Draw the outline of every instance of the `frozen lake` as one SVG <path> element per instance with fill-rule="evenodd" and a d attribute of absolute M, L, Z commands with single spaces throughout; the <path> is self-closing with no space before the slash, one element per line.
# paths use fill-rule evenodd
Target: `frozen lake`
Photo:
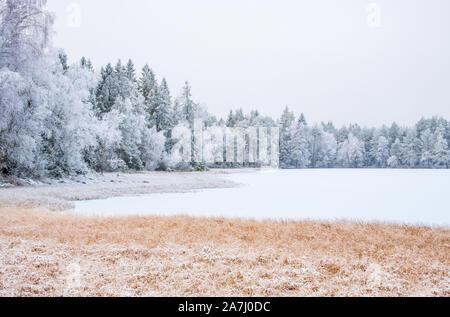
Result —
<path fill-rule="evenodd" d="M 83 215 L 92 215 L 109 217 L 138 215 L 155 216 L 187 215 L 197 217 L 222 217 L 231 218 L 309 220 L 347 220 L 371 222 L 387 222 L 446 226 L 450 225 L 450 170 L 356 170 L 335 169 L 331 170 L 279 170 L 227 175 L 225 177 L 242 184 L 240 188 L 222 189 L 211 189 L 187 193 L 150 194 L 142 196 L 124 197 L 79 202 L 75 202 L 75 213 Z"/>

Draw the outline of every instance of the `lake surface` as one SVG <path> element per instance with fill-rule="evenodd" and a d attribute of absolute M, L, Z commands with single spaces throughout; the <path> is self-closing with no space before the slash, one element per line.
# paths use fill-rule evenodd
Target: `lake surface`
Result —
<path fill-rule="evenodd" d="M 113 217 L 118 216 L 161 216 L 184 215 L 199 217 L 245 218 L 261 220 L 270 219 L 285 220 L 343 220 L 373 222 L 386 222 L 446 226 L 450 225 L 450 170 L 355 170 L 333 169 L 331 170 L 280 170 L 233 174 L 223 176 L 241 184 L 239 188 L 221 189 L 211 189 L 187 193 L 152 194 L 140 196 L 122 197 L 99 200 L 76 202 L 74 212 L 81 215 Z"/>

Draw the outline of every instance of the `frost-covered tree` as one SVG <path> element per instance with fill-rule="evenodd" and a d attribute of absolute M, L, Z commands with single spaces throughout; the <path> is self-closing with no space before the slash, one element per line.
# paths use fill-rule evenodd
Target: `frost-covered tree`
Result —
<path fill-rule="evenodd" d="M 427 168 L 431 168 L 433 163 L 434 140 L 434 136 L 430 129 L 426 129 L 426 130 L 422 132 L 420 139 L 421 155 L 420 162 L 421 160 L 421 166 Z"/>
<path fill-rule="evenodd" d="M 390 152 L 390 156 L 387 163 L 390 168 L 398 168 L 402 166 L 402 161 L 401 163 L 402 155 L 402 145 L 400 141 L 401 140 L 397 138 L 391 147 Z"/>
<path fill-rule="evenodd" d="M 364 146 L 363 142 L 358 139 L 357 137 L 350 133 L 347 140 L 341 145 L 337 155 L 338 155 L 338 160 L 342 167 L 355 168 L 359 168 L 363 167 L 364 150 Z"/>
<path fill-rule="evenodd" d="M 157 131 L 155 125 L 155 107 L 165 102 L 158 99 L 156 81 L 154 74 L 148 66 L 144 66 L 141 78 L 137 81 L 134 74 L 134 66 L 131 60 L 124 67 L 119 59 L 114 68 L 109 64 L 101 70 L 101 77 L 97 88 L 96 99 L 97 111 L 100 122 L 97 137 L 97 147 L 91 152 L 96 155 L 85 155 L 89 158 L 90 164 L 98 171 L 110 171 L 128 169 L 139 170 L 146 169 L 150 170 L 158 167 L 164 159 L 165 136 Z"/>
<path fill-rule="evenodd" d="M 68 67 L 63 60 L 55 58 L 54 62 L 47 66 L 48 73 L 46 79 L 46 84 L 48 91 L 46 103 L 47 115 L 43 117 L 42 147 L 42 155 L 46 163 L 46 169 L 51 176 L 60 177 L 69 174 L 86 172 L 88 168 L 83 156 L 83 150 L 95 144 L 95 138 L 97 118 L 93 115 L 89 101 L 91 91 L 96 83 L 94 74 L 88 70 L 76 64 Z"/>
<path fill-rule="evenodd" d="M 336 132 L 336 137 L 338 144 L 341 144 L 345 142 L 348 138 L 350 133 L 347 127 L 345 126 L 341 128 Z"/>
<path fill-rule="evenodd" d="M 158 89 L 158 85 L 155 74 L 151 68 L 147 65 L 145 65 L 142 70 L 141 76 L 139 80 L 139 85 L 138 87 L 140 92 L 144 99 L 144 103 L 150 125 L 154 125 L 155 124 L 153 116 L 155 107 L 157 100 Z"/>
<path fill-rule="evenodd" d="M 124 117 L 116 110 L 112 110 L 102 116 L 97 124 L 96 137 L 97 142 L 95 146 L 88 147 L 84 154 L 86 160 L 91 168 L 99 172 L 122 170 L 126 168 L 125 164 L 117 155 L 116 151 L 119 147 L 121 143 L 121 133 L 119 126 Z"/>
<path fill-rule="evenodd" d="M 286 107 L 281 117 L 279 122 L 280 134 L 280 152 L 279 156 L 280 160 L 280 166 L 285 167 L 291 167 L 293 163 L 292 161 L 293 155 L 292 150 L 293 152 L 292 143 L 293 125 L 295 121 L 295 117 L 293 113 Z M 232 117 L 231 120 L 235 120 Z"/>
<path fill-rule="evenodd" d="M 11 1 L 3 0 L 0 4 L 0 167 L 3 174 L 27 175 L 36 176 L 45 174 L 45 159 L 41 154 L 41 138 L 43 131 L 43 120 L 49 113 L 47 96 L 52 97 L 48 84 L 52 76 L 48 66 L 50 62 L 46 52 L 50 49 L 48 44 L 53 20 L 51 15 L 43 9 L 41 2 L 20 0 Z"/>
<path fill-rule="evenodd" d="M 163 79 L 159 88 L 157 89 L 156 94 L 153 111 L 153 118 L 157 132 L 163 131 L 167 131 L 173 128 L 173 122 L 172 118 L 173 114 L 171 97 L 170 93 L 169 88 L 165 79 Z"/>
<path fill-rule="evenodd" d="M 106 67 L 101 69 L 100 75 L 101 77 L 96 89 L 96 111 L 99 116 L 110 111 L 115 103 L 117 98 L 119 97 L 119 85 L 114 69 L 109 62 Z"/>
<path fill-rule="evenodd" d="M 27 71 L 33 62 L 34 62 L 44 55 L 45 49 L 48 45 L 52 30 L 53 18 L 51 14 L 43 9 L 45 1 L 15 0 L 0 0 L 0 69 L 6 68 L 12 71 L 22 73 Z"/>
<path fill-rule="evenodd" d="M 106 141 L 100 137 L 100 152 L 103 153 L 108 149 L 103 145 L 109 142 L 115 147 L 113 151 L 107 151 L 108 160 L 114 164 L 107 164 L 102 159 L 102 165 L 112 169 L 121 169 L 125 168 L 137 170 L 146 169 L 150 170 L 156 168 L 161 162 L 163 158 L 165 139 L 163 134 L 157 132 L 154 126 L 154 107 L 157 101 L 154 87 L 149 90 L 150 83 L 154 78 L 153 72 L 146 66 L 143 70 L 143 75 L 138 82 L 134 81 L 130 73 L 133 64 L 129 62 L 127 67 L 123 67 L 119 60 L 112 75 L 116 89 L 117 94 L 114 103 L 109 110 L 110 116 L 102 117 L 102 121 L 111 120 L 110 123 L 104 121 L 103 126 L 110 128 L 116 126 L 121 136 L 113 142 L 106 137 Z M 116 157 L 110 155 L 116 153 Z M 99 156 L 104 158 L 103 154 Z"/>
<path fill-rule="evenodd" d="M 182 93 L 179 99 L 179 101 L 182 113 L 183 118 L 189 125 L 192 128 L 197 111 L 198 105 L 192 100 L 191 87 L 187 81 L 182 89 Z"/>
<path fill-rule="evenodd" d="M 392 146 L 392 145 L 396 140 L 400 138 L 401 134 L 401 129 L 396 122 L 394 122 L 389 129 L 388 133 L 388 137 L 389 145 Z"/>
<path fill-rule="evenodd" d="M 130 82 L 135 83 L 136 83 L 137 79 L 136 78 L 136 72 L 134 64 L 132 60 L 130 58 L 126 66 L 126 70 L 125 73 L 126 77 Z"/>
<path fill-rule="evenodd" d="M 235 115 L 235 121 L 237 122 L 241 122 L 246 120 L 246 117 L 245 116 L 242 108 L 240 108 L 236 110 Z"/>
<path fill-rule="evenodd" d="M 0 72 L 0 170 L 2 174 L 13 174 L 18 175 L 31 174 L 33 170 L 41 170 L 43 166 L 39 166 L 39 156 L 40 130 L 39 121 L 36 116 L 41 116 L 42 107 L 38 105 L 33 104 L 28 95 L 30 87 L 27 82 L 21 74 L 3 68 Z"/>
<path fill-rule="evenodd" d="M 389 142 L 384 136 L 380 136 L 377 140 L 375 148 L 375 159 L 377 167 L 382 168 L 386 168 L 388 163 L 388 160 L 390 156 L 389 149 Z"/>
<path fill-rule="evenodd" d="M 80 63 L 81 67 L 89 70 L 93 72 L 94 72 L 94 69 L 92 63 L 90 59 L 86 59 L 85 57 L 82 57 Z"/>
<path fill-rule="evenodd" d="M 120 59 L 119 59 L 116 64 L 114 71 L 115 82 L 117 86 L 117 93 L 118 93 L 117 97 L 120 98 L 129 98 L 131 94 L 131 91 L 134 85 L 134 83 L 130 80 L 129 80 L 126 67 L 122 65 L 122 63 Z"/>
<path fill-rule="evenodd" d="M 315 168 L 318 166 L 319 156 L 320 145 L 322 137 L 322 132 L 319 127 L 316 124 L 312 129 L 310 135 L 310 146 L 311 158 L 310 167 Z"/>
<path fill-rule="evenodd" d="M 63 72 L 64 73 L 66 73 L 67 72 L 69 68 L 68 61 L 68 57 L 64 50 L 60 50 L 58 54 L 58 57 L 60 61 Z"/>
<path fill-rule="evenodd" d="M 417 139 L 417 134 L 416 130 L 411 128 L 412 129 L 408 129 L 407 134 L 405 138 L 403 143 L 402 154 L 402 159 L 406 166 L 405 167 L 413 168 L 417 166 L 418 164 L 419 158 L 420 142 L 418 138 Z"/>
<path fill-rule="evenodd" d="M 436 130 L 434 139 L 435 141 L 433 151 L 433 163 L 434 167 L 441 168 L 448 168 L 450 161 L 450 153 L 448 149 L 448 145 L 446 140 L 444 136 L 445 130 L 442 124 Z"/>
<path fill-rule="evenodd" d="M 376 130 L 377 129 L 365 128 L 361 131 L 361 137 L 360 135 L 361 141 L 365 142 L 364 143 L 364 166 L 368 167 L 372 167 L 376 165 L 375 160 L 375 151 L 372 149 L 376 148 L 376 144 L 375 144 L 374 140 L 376 140 L 376 135 L 379 135 Z"/>
<path fill-rule="evenodd" d="M 9 174 L 37 176 L 44 175 L 59 177 L 70 174 L 86 172 L 89 168 L 84 155 L 87 149 L 96 145 L 97 120 L 92 111 L 93 90 L 98 81 L 86 59 L 80 64 L 69 65 L 68 58 L 64 51 L 52 48 L 48 43 L 52 20 L 49 14 L 42 10 L 42 1 L 0 1 L 0 40 L 1 54 L 0 107 L 0 165 L 3 173 Z"/>
<path fill-rule="evenodd" d="M 174 127 L 179 125 L 182 124 L 184 119 L 183 118 L 182 107 L 181 103 L 180 98 L 175 98 L 173 104 L 172 123 Z"/>
<path fill-rule="evenodd" d="M 307 123 L 305 115 L 302 113 L 301 114 L 299 118 L 299 123 L 303 124 L 304 126 L 308 126 L 308 123 Z"/>
<path fill-rule="evenodd" d="M 233 127 L 235 127 L 237 122 L 236 121 L 233 111 L 234 110 L 230 110 L 230 112 L 227 118 L 226 122 L 226 126 L 230 128 Z"/>
<path fill-rule="evenodd" d="M 272 127 L 276 126 L 276 123 L 274 119 L 268 116 L 263 116 L 256 110 L 252 111 L 248 117 L 248 126 L 257 127 Z"/>
<path fill-rule="evenodd" d="M 308 141 L 309 132 L 304 120 L 300 119 L 297 123 L 295 129 L 293 130 L 291 139 L 289 144 L 290 152 L 288 158 L 289 166 L 297 168 L 306 168 L 310 165 L 311 159 L 310 145 Z"/>
<path fill-rule="evenodd" d="M 335 167 L 336 162 L 337 148 L 337 143 L 335 138 L 333 134 L 321 130 L 317 149 L 316 168 L 331 168 Z"/>

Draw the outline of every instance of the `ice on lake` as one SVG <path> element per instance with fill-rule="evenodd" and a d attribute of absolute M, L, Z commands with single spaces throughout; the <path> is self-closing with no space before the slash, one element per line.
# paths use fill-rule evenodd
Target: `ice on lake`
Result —
<path fill-rule="evenodd" d="M 196 217 L 221 217 L 230 218 L 292 220 L 343 220 L 373 222 L 386 222 L 446 226 L 450 225 L 450 170 L 355 170 L 331 169 L 329 170 L 277 170 L 252 173 L 241 173 L 224 176 L 243 185 L 237 188 L 221 189 L 211 189 L 186 193 L 153 194 L 129 197 L 121 197 L 99 200 L 76 202 L 74 212 L 81 215 L 98 216 L 161 216 L 184 215 Z"/>

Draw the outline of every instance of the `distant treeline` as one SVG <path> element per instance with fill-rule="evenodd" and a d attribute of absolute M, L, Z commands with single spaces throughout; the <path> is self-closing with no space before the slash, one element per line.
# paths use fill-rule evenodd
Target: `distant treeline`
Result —
<path fill-rule="evenodd" d="M 450 164 L 450 153 L 448 147 L 450 140 L 450 123 L 442 118 L 422 119 L 413 127 L 401 127 L 395 123 L 388 127 L 384 126 L 380 128 L 363 128 L 356 124 L 347 126 L 337 129 L 332 122 L 309 126 L 302 114 L 297 121 L 293 113 L 286 109 L 279 122 L 281 131 L 280 148 L 280 159 L 282 168 L 413 168 L 448 168 Z"/>
<path fill-rule="evenodd" d="M 159 80 L 147 64 L 138 74 L 131 59 L 124 65 L 121 61 L 103 66 L 98 74 L 89 59 L 83 58 L 75 64 L 69 64 L 66 54 L 61 50 L 56 50 L 49 45 L 52 23 L 52 17 L 38 4 L 23 0 L 0 0 L 0 174 L 37 177 L 42 176 L 61 177 L 72 174 L 81 174 L 90 171 L 148 170 L 173 168 L 169 153 L 177 140 L 172 138 L 172 130 L 179 125 L 192 126 L 195 118 L 201 118 L 206 127 L 220 126 L 225 127 L 280 127 L 280 164 L 282 168 L 333 168 L 337 167 L 360 168 L 370 167 L 385 168 L 449 168 L 450 123 L 442 118 L 423 119 L 414 127 L 401 127 L 394 123 L 391 127 L 368 128 L 352 125 L 338 129 L 332 123 L 308 125 L 304 115 L 297 117 L 286 108 L 280 120 L 261 115 L 257 110 L 245 115 L 242 110 L 231 111 L 227 119 L 218 119 L 193 100 L 188 82 L 178 97 L 172 98 L 166 79 Z"/>

